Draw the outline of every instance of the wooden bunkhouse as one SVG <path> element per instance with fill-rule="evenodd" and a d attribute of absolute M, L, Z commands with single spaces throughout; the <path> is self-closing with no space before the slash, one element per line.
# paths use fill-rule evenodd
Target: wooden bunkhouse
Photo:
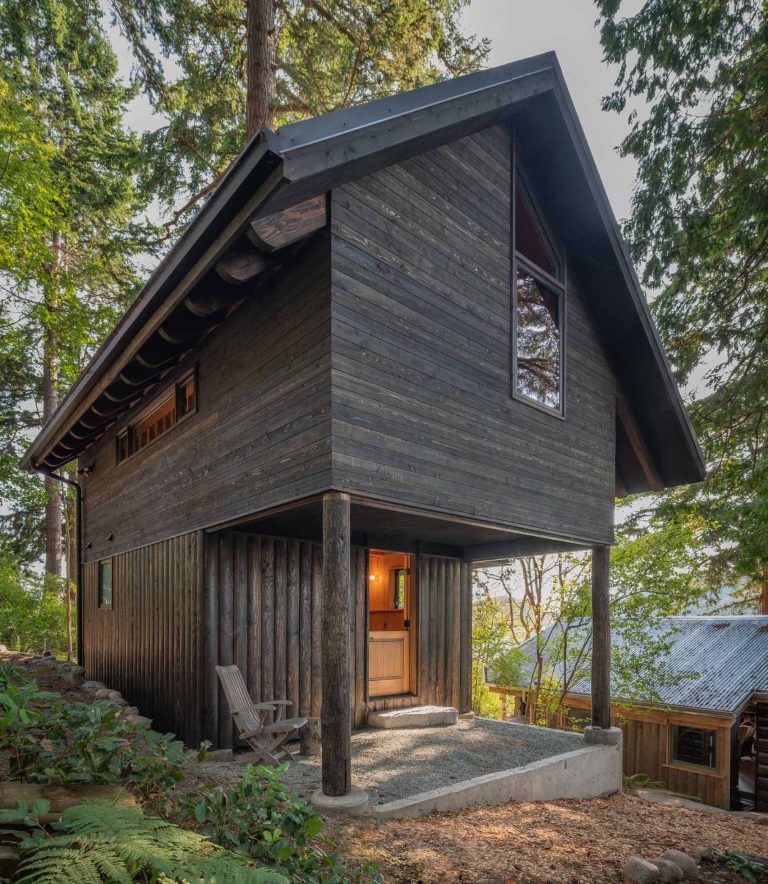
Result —
<path fill-rule="evenodd" d="M 653 633 L 663 637 L 668 645 L 661 667 L 666 679 L 656 686 L 653 697 L 647 691 L 631 698 L 613 688 L 612 722 L 623 730 L 623 774 L 659 784 L 674 793 L 725 809 L 768 811 L 768 615 L 714 616 L 668 616 L 652 627 Z M 550 626 L 538 643 L 550 690 L 563 691 L 562 704 L 547 722 L 552 727 L 579 730 L 590 722 L 590 677 L 576 657 L 581 647 L 589 647 L 589 626 L 571 628 L 569 642 L 574 651 L 564 672 L 557 632 Z M 507 688 L 492 685 L 491 690 L 502 695 L 506 717 L 520 716 L 533 723 L 542 715 L 542 703 L 537 710 L 534 667 L 535 638 L 520 646 L 529 661 L 524 668 L 525 684 Z M 620 653 L 625 640 L 618 632 L 612 638 Z"/>
<path fill-rule="evenodd" d="M 193 744 L 205 737 L 221 748 L 233 742 L 231 718 L 216 681 L 214 664 L 239 664 L 254 698 L 288 697 L 296 714 L 321 723 L 325 793 L 339 796 L 350 789 L 350 733 L 372 710 L 435 703 L 470 709 L 472 566 L 541 551 L 594 548 L 595 724 L 609 726 L 607 582 L 615 495 L 699 481 L 705 473 L 700 452 L 554 55 L 546 54 L 253 136 L 33 443 L 23 462 L 27 469 L 53 473 L 76 458 L 82 495 L 82 602 L 79 608 L 79 654 L 88 674 L 121 690 L 161 727 Z"/>

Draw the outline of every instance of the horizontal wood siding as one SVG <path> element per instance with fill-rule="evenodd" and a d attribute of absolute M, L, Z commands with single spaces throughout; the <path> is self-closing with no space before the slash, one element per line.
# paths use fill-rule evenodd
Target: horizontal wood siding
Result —
<path fill-rule="evenodd" d="M 189 745 L 196 745 L 202 738 L 202 672 L 200 663 L 202 627 L 202 533 L 195 532 L 113 556 L 113 609 L 98 609 L 98 566 L 94 562 L 84 567 L 84 663 L 87 678 L 102 681 L 109 687 L 117 690 L 144 715 L 153 719 L 155 730 L 172 732 Z"/>
<path fill-rule="evenodd" d="M 202 669 L 205 687 L 204 734 L 220 749 L 237 744 L 230 713 L 215 674 L 215 665 L 236 662 L 247 676 L 250 693 L 256 702 L 285 698 L 293 702 L 289 715 L 317 718 L 320 710 L 319 647 L 321 636 L 315 625 L 320 622 L 322 549 L 318 543 L 232 532 L 218 532 L 205 535 L 205 573 Z M 418 658 L 426 673 L 419 673 L 419 694 L 367 701 L 368 573 L 367 549 L 356 547 L 351 552 L 353 602 L 349 646 L 351 662 L 351 701 L 354 727 L 364 726 L 368 709 L 394 708 L 421 703 L 439 703 L 461 706 L 461 685 L 469 683 L 469 647 L 461 638 L 471 628 L 463 620 L 467 613 L 468 567 L 458 560 L 421 556 L 419 562 L 418 596 L 421 623 L 433 622 L 435 631 L 425 634 L 419 630 Z"/>
<path fill-rule="evenodd" d="M 250 293 L 244 284 L 245 302 L 203 342 L 197 353 L 185 363 L 198 365 L 198 411 L 117 467 L 115 461 L 115 427 L 110 430 L 80 457 L 80 464 L 93 469 L 84 479 L 84 535 L 88 561 L 255 511 L 327 488 L 330 483 L 330 313 L 328 236 L 322 234 L 273 281 Z M 130 416 L 117 424 L 120 430 Z"/>
<path fill-rule="evenodd" d="M 566 420 L 561 420 L 511 397 L 510 185 L 511 145 L 507 131 L 495 127 L 433 150 L 333 190 L 331 206 L 333 485 L 338 487 L 425 508 L 593 541 L 611 541 L 614 498 L 614 379 L 584 304 L 588 296 L 569 279 L 566 324 Z"/>

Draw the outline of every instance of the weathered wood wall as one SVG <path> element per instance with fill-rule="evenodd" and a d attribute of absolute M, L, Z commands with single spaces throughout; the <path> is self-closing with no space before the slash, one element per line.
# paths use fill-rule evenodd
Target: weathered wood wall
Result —
<path fill-rule="evenodd" d="M 198 411 L 116 467 L 114 434 L 131 420 L 131 412 L 82 455 L 78 463 L 93 470 L 84 478 L 84 536 L 88 561 L 213 524 L 330 487 L 330 313 L 328 237 L 322 234 L 270 283 L 251 293 L 244 283 L 245 302 L 204 341 L 198 352 L 179 366 L 176 376 L 196 363 L 198 376 Z M 136 408 L 147 407 L 151 396 Z M 159 387 L 174 379 L 174 372 Z"/>
<path fill-rule="evenodd" d="M 510 191 L 511 187 L 511 140 L 504 128 L 492 128 L 440 147 L 333 190 L 331 204 L 333 486 L 442 512 L 456 513 L 594 542 L 612 542 L 614 485 L 615 380 L 584 304 L 590 293 L 568 278 L 565 331 L 565 421 L 511 397 Z"/>
<path fill-rule="evenodd" d="M 251 695 L 256 702 L 272 699 L 291 699 L 290 715 L 318 719 L 320 712 L 320 632 L 322 549 L 319 543 L 225 531 L 205 535 L 204 619 L 201 670 L 204 674 L 204 736 L 222 749 L 235 744 L 230 714 L 216 677 L 214 665 L 236 663 L 246 675 Z M 368 579 L 367 550 L 356 546 L 350 553 L 354 608 L 350 631 L 352 717 L 355 726 L 363 726 L 368 709 L 441 702 L 469 709 L 471 641 L 470 636 L 470 568 L 460 561 L 420 555 L 416 588 L 418 649 L 413 667 L 418 667 L 418 688 L 413 695 L 368 703 L 367 692 Z"/>
<path fill-rule="evenodd" d="M 113 556 L 113 609 L 98 609 L 98 566 L 94 562 L 84 567 L 84 664 L 88 678 L 99 680 L 118 691 L 144 715 L 153 719 L 155 730 L 174 732 L 190 746 L 202 740 L 202 674 L 201 670 L 203 537 L 201 532 L 195 532 Z"/>
<path fill-rule="evenodd" d="M 621 728 L 623 733 L 623 774 L 628 775 L 642 775 L 653 781 L 660 782 L 670 791 L 696 799 L 710 805 L 726 809 L 730 808 L 731 727 L 734 721 L 726 716 L 644 707 L 629 708 L 615 703 L 612 707 L 612 725 Z M 716 731 L 716 768 L 710 769 L 674 761 L 671 754 L 671 734 L 673 725 L 681 725 Z M 548 724 L 552 727 L 581 730 L 591 722 L 591 704 L 589 698 L 571 694 L 566 697 L 566 705 L 561 713 Z M 504 689 L 493 686 L 492 690 L 502 696 L 529 699 L 529 692 L 522 689 Z M 529 715 L 532 708 L 528 702 Z"/>
<path fill-rule="evenodd" d="M 756 704 L 757 718 L 756 741 L 757 770 L 756 785 L 756 810 L 768 814 L 768 701 L 761 701 Z"/>

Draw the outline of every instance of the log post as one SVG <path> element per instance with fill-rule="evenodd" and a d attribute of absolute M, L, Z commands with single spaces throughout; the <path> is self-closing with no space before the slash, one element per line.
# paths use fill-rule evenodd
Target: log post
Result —
<path fill-rule="evenodd" d="M 607 729 L 611 727 L 610 686 L 611 647 L 609 597 L 610 548 L 606 546 L 595 546 L 592 552 L 592 650 L 591 673 L 592 708 L 592 726 Z"/>
<path fill-rule="evenodd" d="M 322 793 L 327 796 L 343 796 L 351 792 L 351 754 L 350 631 L 352 600 L 350 557 L 350 499 L 347 493 L 326 493 L 323 499 L 323 590 L 321 656 L 322 674 L 321 737 L 322 753 Z"/>

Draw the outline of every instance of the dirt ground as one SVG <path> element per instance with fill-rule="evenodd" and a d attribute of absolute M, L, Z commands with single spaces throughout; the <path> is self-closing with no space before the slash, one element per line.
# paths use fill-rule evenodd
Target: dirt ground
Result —
<path fill-rule="evenodd" d="M 571 882 L 622 881 L 621 867 L 629 856 L 657 857 L 667 848 L 686 850 L 702 847 L 722 851 L 742 851 L 751 855 L 768 856 L 768 827 L 746 819 L 649 804 L 627 793 L 608 798 L 540 803 L 519 803 L 439 814 L 417 819 L 364 823 L 333 821 L 328 828 L 348 857 L 378 861 L 386 882 L 420 882 L 506 884 L 529 882 Z M 701 879 L 709 881 L 746 880 L 710 863 L 703 863 Z"/>

